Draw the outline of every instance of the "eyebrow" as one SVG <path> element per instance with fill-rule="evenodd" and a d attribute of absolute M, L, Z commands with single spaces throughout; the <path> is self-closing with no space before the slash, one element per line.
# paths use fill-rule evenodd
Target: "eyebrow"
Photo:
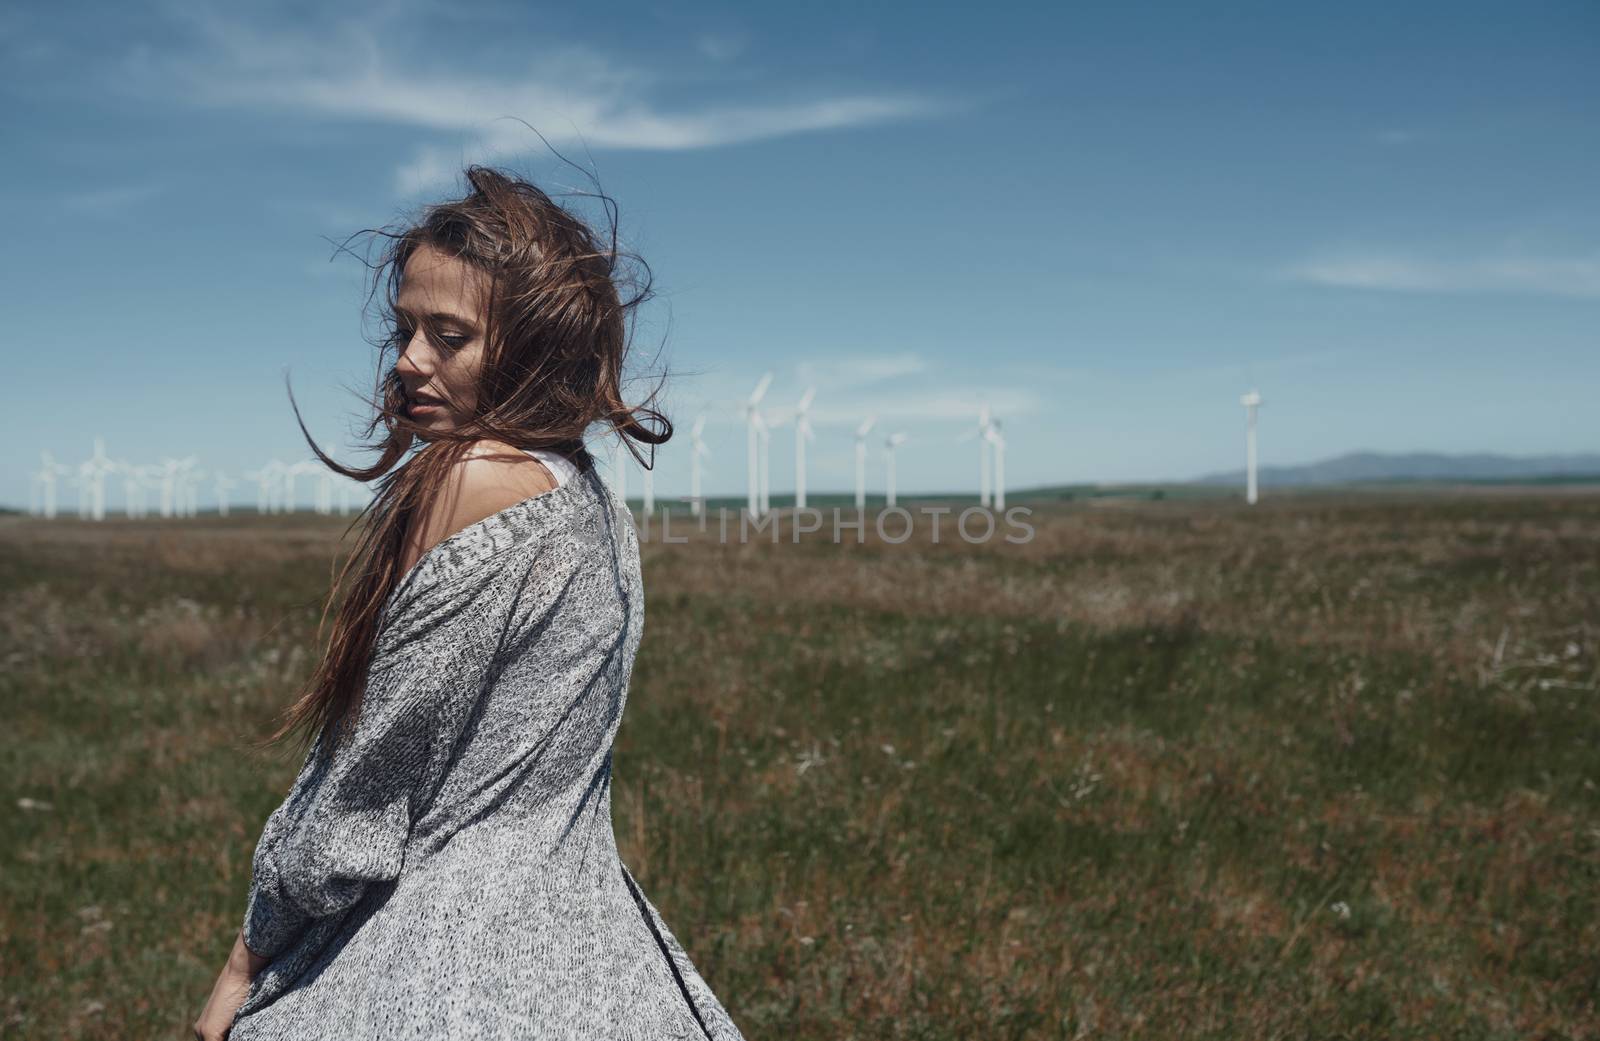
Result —
<path fill-rule="evenodd" d="M 470 320 L 453 313 L 436 311 L 425 316 L 429 319 L 435 321 L 453 322 L 464 326 L 470 329 L 477 329 L 476 324 Z M 398 313 L 410 317 L 415 317 L 411 311 L 403 306 L 397 304 L 394 309 Z"/>

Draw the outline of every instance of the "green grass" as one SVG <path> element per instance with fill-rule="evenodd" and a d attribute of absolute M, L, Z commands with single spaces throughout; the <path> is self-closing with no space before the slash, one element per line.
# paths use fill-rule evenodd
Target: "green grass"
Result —
<path fill-rule="evenodd" d="M 1600 498 L 1508 494 L 1480 500 L 1308 497 L 1247 510 L 1228 502 L 1075 503 L 1042 509 L 1030 545 L 646 545 L 647 626 L 615 761 L 614 815 L 622 854 L 748 1037 L 816 1038 L 1575 1038 L 1600 1036 L 1600 640 Z M 311 664 L 308 657 L 338 523 L 246 517 L 184 523 L 0 521 L 5 637 L 0 707 L 12 724 L 0 751 L 0 1037 L 184 1037 L 240 924 L 253 840 L 299 763 L 244 750 Z"/>

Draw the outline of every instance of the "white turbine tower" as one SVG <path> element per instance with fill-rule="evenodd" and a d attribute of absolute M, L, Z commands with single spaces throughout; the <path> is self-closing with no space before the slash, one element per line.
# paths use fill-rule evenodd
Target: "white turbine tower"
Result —
<path fill-rule="evenodd" d="M 763 518 L 773 511 L 773 424 L 762 415 L 762 489 L 762 498 L 759 505 Z"/>
<path fill-rule="evenodd" d="M 135 479 L 138 469 L 126 460 L 110 459 L 106 468 L 106 478 L 121 478 L 123 485 L 123 513 L 126 518 L 134 517 L 134 501 L 137 481 Z"/>
<path fill-rule="evenodd" d="M 805 443 L 814 439 L 814 432 L 809 420 L 809 410 L 815 394 L 815 387 L 806 389 L 797 405 L 795 412 L 795 509 L 805 508 L 807 504 Z"/>
<path fill-rule="evenodd" d="M 1257 462 L 1257 411 L 1264 400 L 1257 390 L 1253 389 L 1239 399 L 1247 411 L 1246 454 L 1246 495 L 1247 503 L 1253 505 L 1258 501 Z"/>
<path fill-rule="evenodd" d="M 327 472 L 325 466 L 316 460 L 300 460 L 283 468 L 285 490 L 284 499 L 284 507 L 286 511 L 295 509 L 295 479 L 300 475 L 314 476 Z"/>
<path fill-rule="evenodd" d="M 296 478 L 299 472 L 298 464 L 286 464 L 275 461 L 277 464 L 276 473 L 278 480 L 277 506 L 274 512 L 285 513 L 293 511 L 296 489 Z"/>
<path fill-rule="evenodd" d="M 355 478 L 346 477 L 339 482 L 339 514 L 348 515 L 352 509 L 351 497 L 354 490 L 361 483 Z"/>
<path fill-rule="evenodd" d="M 70 471 L 64 464 L 58 463 L 48 450 L 41 450 L 41 466 L 34 476 L 40 487 L 42 516 L 48 519 L 55 519 L 57 511 L 57 497 L 58 479 L 67 475 Z"/>
<path fill-rule="evenodd" d="M 81 520 L 87 515 L 87 486 L 83 479 L 81 471 L 81 464 L 77 467 L 68 467 L 65 475 L 69 485 L 75 488 L 77 501 L 75 512 Z"/>
<path fill-rule="evenodd" d="M 228 492 L 237 483 L 234 479 L 219 471 L 214 477 L 214 489 L 217 501 L 218 516 L 227 517 L 229 513 L 230 499 Z"/>
<path fill-rule="evenodd" d="M 772 381 L 772 372 L 762 376 L 744 405 L 744 416 L 747 426 L 747 510 L 753 516 L 761 512 L 762 505 L 760 488 L 763 480 L 763 475 L 760 463 L 760 450 L 765 430 L 765 421 L 758 408 Z"/>
<path fill-rule="evenodd" d="M 104 437 L 95 437 L 93 455 L 78 467 L 78 475 L 80 494 L 80 516 L 86 512 L 91 519 L 102 522 L 105 518 L 105 485 L 107 477 L 117 468 L 105 453 Z M 87 512 L 84 507 L 83 492 L 87 492 Z"/>
<path fill-rule="evenodd" d="M 614 489 L 619 499 L 627 506 L 626 477 L 626 462 L 629 454 L 624 448 L 622 436 L 619 434 L 612 447 L 611 459 L 613 474 Z"/>
<path fill-rule="evenodd" d="M 130 519 L 142 516 L 142 486 L 141 482 L 142 468 L 134 464 L 120 461 L 117 465 L 117 471 L 123 479 L 125 515 Z"/>
<path fill-rule="evenodd" d="M 155 492 L 159 495 L 164 483 L 165 468 L 159 463 L 137 466 L 138 516 L 142 518 L 149 516 L 149 509 L 145 492 Z"/>
<path fill-rule="evenodd" d="M 991 454 L 992 443 L 989 434 L 991 419 L 989 407 L 986 402 L 981 404 L 976 427 L 960 438 L 961 441 L 976 440 L 980 449 L 980 504 L 986 507 L 990 506 L 992 501 Z"/>
<path fill-rule="evenodd" d="M 68 480 L 75 489 L 77 494 L 76 515 L 81 519 L 85 519 L 89 516 L 88 485 L 83 469 L 84 464 L 80 463 L 77 467 L 69 468 Z"/>
<path fill-rule="evenodd" d="M 896 449 L 907 440 L 907 435 L 899 431 L 890 435 L 885 441 L 886 453 L 886 500 L 888 507 L 896 506 L 896 478 L 895 455 Z"/>
<path fill-rule="evenodd" d="M 174 516 L 174 506 L 177 481 L 182 463 L 177 458 L 165 457 L 159 463 L 160 494 L 159 503 L 159 515 L 165 519 Z"/>
<path fill-rule="evenodd" d="M 255 470 L 245 471 L 242 476 L 247 481 L 254 481 L 257 485 L 257 499 L 256 508 L 258 514 L 264 514 L 268 511 L 270 487 L 272 479 L 265 466 Z"/>
<path fill-rule="evenodd" d="M 282 513 L 287 511 L 288 493 L 292 490 L 293 478 L 288 472 L 288 465 L 274 458 L 262 466 L 260 473 L 266 496 L 266 512 L 271 513 Z"/>
<path fill-rule="evenodd" d="M 333 491 L 334 473 L 324 465 L 318 471 L 318 479 L 316 495 L 316 509 L 319 514 L 326 515 L 331 515 L 333 511 Z"/>
<path fill-rule="evenodd" d="M 703 513 L 701 470 L 701 458 L 710 454 L 705 445 L 702 435 L 706 420 L 706 415 L 702 414 L 697 417 L 690 434 L 691 446 L 691 513 L 698 518 Z"/>
<path fill-rule="evenodd" d="M 865 511 L 865 470 L 867 437 L 876 422 L 876 416 L 867 418 L 857 429 L 855 433 L 855 498 L 858 511 Z"/>
<path fill-rule="evenodd" d="M 642 511 L 646 517 L 653 515 L 654 505 L 653 468 L 645 467 L 642 471 Z M 652 452 L 652 467 L 654 462 L 654 457 Z"/>
<path fill-rule="evenodd" d="M 1005 508 L 1005 493 L 1004 460 L 1005 441 L 1001 432 L 1001 423 L 994 419 L 985 429 L 984 440 L 993 449 L 993 496 L 990 504 L 995 511 L 1003 512 Z"/>
<path fill-rule="evenodd" d="M 273 477 L 273 512 L 280 514 L 292 512 L 295 507 L 295 475 L 292 469 L 292 465 L 275 459 L 268 464 Z"/>
<path fill-rule="evenodd" d="M 178 476 L 178 511 L 180 516 L 193 517 L 197 515 L 197 504 L 196 485 L 205 475 L 205 471 L 198 469 L 196 456 L 189 456 L 180 461 Z"/>

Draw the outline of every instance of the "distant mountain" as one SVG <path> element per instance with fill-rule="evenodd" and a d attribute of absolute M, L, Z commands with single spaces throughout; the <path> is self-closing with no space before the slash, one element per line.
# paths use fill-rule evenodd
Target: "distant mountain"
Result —
<path fill-rule="evenodd" d="M 1396 481 L 1501 481 L 1546 480 L 1554 478 L 1591 477 L 1600 480 L 1600 454 L 1518 457 L 1489 454 L 1452 455 L 1429 453 L 1392 454 L 1361 451 L 1299 466 L 1261 466 L 1258 476 L 1262 485 L 1289 486 L 1325 485 Z M 1194 484 L 1243 484 L 1245 477 L 1243 469 L 1211 474 L 1194 479 Z"/>

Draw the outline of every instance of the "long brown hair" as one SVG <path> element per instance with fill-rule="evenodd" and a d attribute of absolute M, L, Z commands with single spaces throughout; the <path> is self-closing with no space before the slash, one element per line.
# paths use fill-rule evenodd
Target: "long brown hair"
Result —
<path fill-rule="evenodd" d="M 463 198 L 433 204 L 402 228 L 358 231 L 388 240 L 377 263 L 367 262 L 373 279 L 369 307 L 381 286 L 378 382 L 364 448 L 380 453 L 371 467 L 343 466 L 322 451 L 294 411 L 311 450 L 332 470 L 365 483 L 379 478 L 376 495 L 351 526 L 362 525 L 358 542 L 332 585 L 318 629 L 319 643 L 328 612 L 338 600 L 336 620 L 320 663 L 263 746 L 300 729 L 305 744 L 326 726 L 341 743 L 358 714 L 377 631 L 378 614 L 402 576 L 399 563 L 410 522 L 429 502 L 450 469 L 478 439 L 489 438 L 521 448 L 550 448 L 565 453 L 584 471 L 595 465 L 583 442 L 593 424 L 607 424 L 642 465 L 653 466 L 654 447 L 670 439 L 673 425 L 654 406 L 661 382 L 639 406 L 623 400 L 624 369 L 636 307 L 652 294 L 649 269 L 637 255 L 617 248 L 617 206 L 604 192 L 572 194 L 603 200 L 611 227 L 604 237 L 529 181 L 502 169 L 472 164 L 464 172 L 469 189 Z M 485 341 L 474 416 L 450 431 L 433 431 L 406 416 L 404 390 L 395 366 L 407 345 L 396 310 L 406 260 L 424 244 L 488 273 Z M 423 431 L 426 445 L 401 463 Z M 636 444 L 652 445 L 647 462 Z M 642 279 L 624 261 L 643 267 Z M 618 286 L 634 290 L 625 301 Z M 353 573 L 347 595 L 339 595 Z"/>

